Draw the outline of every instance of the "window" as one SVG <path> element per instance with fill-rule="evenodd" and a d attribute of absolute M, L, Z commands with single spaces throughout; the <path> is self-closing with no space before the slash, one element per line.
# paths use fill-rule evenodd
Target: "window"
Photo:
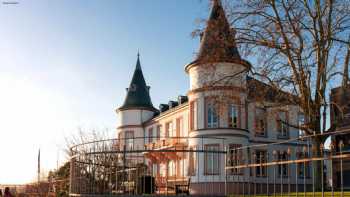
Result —
<path fill-rule="evenodd" d="M 161 163 L 157 166 L 159 166 L 159 176 L 163 177 L 167 176 L 168 170 L 168 163 Z"/>
<path fill-rule="evenodd" d="M 153 141 L 153 128 L 152 127 L 148 129 L 148 143 L 152 143 Z"/>
<path fill-rule="evenodd" d="M 298 166 L 298 176 L 300 177 L 304 177 L 305 174 L 305 177 L 309 177 L 310 175 L 310 162 L 299 162 L 297 168 Z M 298 152 L 297 155 L 297 159 L 304 159 L 308 158 L 308 153 L 306 152 Z"/>
<path fill-rule="evenodd" d="M 278 112 L 276 121 L 277 127 L 277 131 L 278 133 L 277 137 L 280 138 L 288 138 L 289 134 L 288 129 L 288 125 L 287 112 L 281 111 L 279 112 Z"/>
<path fill-rule="evenodd" d="M 266 122 L 267 116 L 266 109 L 262 108 L 256 108 L 255 111 L 255 134 L 256 136 L 265 137 L 267 136 L 267 132 L 266 134 L 267 128 Z"/>
<path fill-rule="evenodd" d="M 301 136 L 305 136 L 305 132 L 301 127 L 304 126 L 305 122 L 305 117 L 303 113 L 299 113 L 298 116 L 298 126 L 300 127 L 299 129 L 299 134 L 300 138 Z"/>
<path fill-rule="evenodd" d="M 126 131 L 125 134 L 125 146 L 127 150 L 133 150 L 134 146 L 134 131 Z"/>
<path fill-rule="evenodd" d="M 211 144 L 209 145 L 205 145 L 204 150 L 205 148 L 205 153 L 204 157 L 205 163 L 205 175 L 218 175 L 220 171 L 219 170 L 220 166 L 219 165 L 219 153 L 215 151 L 219 151 L 219 145 L 217 144 Z M 214 152 L 209 152 L 212 151 Z"/>
<path fill-rule="evenodd" d="M 195 176 L 196 174 L 196 152 L 194 152 L 195 148 L 194 147 L 190 147 L 189 150 L 190 150 L 189 154 L 189 158 L 188 173 L 189 176 Z"/>
<path fill-rule="evenodd" d="M 160 165 L 156 163 L 155 162 L 152 166 L 152 172 L 154 173 L 152 173 L 154 177 L 156 177 L 160 175 Z"/>
<path fill-rule="evenodd" d="M 193 101 L 191 101 L 190 104 L 190 131 L 195 130 L 197 127 L 197 101 L 195 100 Z"/>
<path fill-rule="evenodd" d="M 288 165 L 286 164 L 281 164 L 279 165 L 278 166 L 278 176 L 281 177 L 281 176 L 284 177 L 288 177 Z M 288 159 L 288 155 L 286 151 L 278 151 L 278 161 L 287 161 Z"/>
<path fill-rule="evenodd" d="M 174 137 L 173 124 L 172 122 L 170 122 L 166 123 L 165 137 Z"/>
<path fill-rule="evenodd" d="M 238 106 L 234 104 L 230 104 L 228 108 L 228 127 L 233 128 L 238 128 L 239 126 L 239 106 Z"/>
<path fill-rule="evenodd" d="M 207 124 L 207 128 L 215 128 L 219 127 L 219 120 L 218 107 L 213 101 L 215 100 L 211 99 L 206 99 L 206 110 Z"/>
<path fill-rule="evenodd" d="M 229 147 L 228 163 L 228 166 L 235 166 L 242 165 L 243 163 L 243 154 L 242 149 L 239 149 L 243 146 L 240 144 L 230 144 Z M 241 174 L 243 173 L 243 169 L 239 169 L 233 168 L 229 170 L 230 174 Z"/>
<path fill-rule="evenodd" d="M 169 177 L 174 176 L 175 176 L 175 162 L 172 160 L 171 159 L 168 163 L 168 176 L 171 176 Z"/>
<path fill-rule="evenodd" d="M 158 141 L 159 139 L 160 141 L 161 131 L 162 126 L 161 125 L 157 125 L 156 137 Z"/>
<path fill-rule="evenodd" d="M 183 123 L 182 118 L 177 118 L 176 121 L 176 137 L 182 137 L 184 136 L 183 131 L 183 126 L 182 121 Z"/>
<path fill-rule="evenodd" d="M 264 150 L 256 150 L 255 153 L 255 163 L 257 164 L 261 164 L 266 163 L 267 159 L 267 152 Z M 266 166 L 262 166 L 260 165 L 257 167 L 255 167 L 256 175 L 258 177 L 266 176 Z"/>

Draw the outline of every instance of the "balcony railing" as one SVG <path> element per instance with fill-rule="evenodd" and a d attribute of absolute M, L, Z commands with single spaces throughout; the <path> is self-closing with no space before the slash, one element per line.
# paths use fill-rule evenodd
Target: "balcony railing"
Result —
<path fill-rule="evenodd" d="M 167 148 L 179 146 L 187 146 L 188 144 L 188 140 L 187 138 L 177 137 L 170 137 L 168 138 L 164 138 L 156 139 L 156 140 L 145 145 L 145 149 L 148 150 L 153 150 Z"/>

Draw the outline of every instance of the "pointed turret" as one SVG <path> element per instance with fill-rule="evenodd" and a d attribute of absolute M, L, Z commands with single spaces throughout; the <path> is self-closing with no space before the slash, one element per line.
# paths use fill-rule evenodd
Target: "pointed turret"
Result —
<path fill-rule="evenodd" d="M 142 72 L 139 54 L 138 54 L 135 71 L 134 72 L 129 88 L 127 88 L 127 95 L 125 99 L 124 104 L 118 109 L 120 110 L 133 109 L 144 109 L 152 111 L 156 111 L 156 110 L 153 106 L 149 93 L 149 86 L 147 86 Z"/>
<path fill-rule="evenodd" d="M 241 58 L 236 45 L 235 40 L 235 32 L 231 29 L 220 0 L 214 0 L 210 15 L 208 20 L 207 25 L 201 37 L 201 41 L 199 51 L 195 60 L 186 66 L 186 71 L 191 66 L 195 64 L 226 62 L 239 63 L 245 66 L 250 67 L 249 63 Z"/>

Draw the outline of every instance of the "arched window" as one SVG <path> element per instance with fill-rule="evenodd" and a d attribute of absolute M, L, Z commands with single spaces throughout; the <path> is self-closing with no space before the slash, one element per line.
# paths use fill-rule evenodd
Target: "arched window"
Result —
<path fill-rule="evenodd" d="M 206 108 L 206 127 L 209 128 L 218 128 L 219 126 L 219 111 L 218 104 L 216 104 L 215 99 L 211 98 L 206 98 L 205 102 Z"/>

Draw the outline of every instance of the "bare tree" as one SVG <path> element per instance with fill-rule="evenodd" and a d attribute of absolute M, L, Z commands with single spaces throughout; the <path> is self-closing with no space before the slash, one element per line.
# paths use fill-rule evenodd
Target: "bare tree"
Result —
<path fill-rule="evenodd" d="M 308 123 L 305 129 L 307 134 L 326 132 L 326 121 L 320 121 L 327 119 L 326 107 L 329 105 L 327 91 L 331 82 L 337 74 L 342 74 L 342 68 L 349 65 L 350 41 L 350 1 L 320 0 L 311 1 L 301 0 L 264 1 L 256 0 L 245 0 L 243 1 L 233 1 L 227 3 L 228 14 L 232 20 L 232 25 L 236 31 L 236 43 L 240 44 L 242 50 L 249 56 L 255 56 L 260 64 L 253 67 L 252 73 L 269 82 L 272 86 L 288 90 L 299 98 L 299 103 L 306 117 Z M 322 141 L 317 140 L 318 144 Z"/>
<path fill-rule="evenodd" d="M 108 129 L 100 131 L 96 130 L 89 131 L 85 131 L 79 127 L 77 134 L 70 137 L 66 138 L 66 151 L 70 158 L 70 162 L 73 163 L 73 168 L 75 169 L 70 169 L 70 171 L 74 170 L 75 177 L 79 177 L 79 180 L 74 180 L 75 184 L 86 185 L 92 185 L 91 187 L 87 187 L 88 191 L 82 191 L 85 192 L 94 192 L 98 193 L 101 192 L 107 188 L 110 188 L 111 181 L 115 179 L 115 171 L 117 160 L 118 155 L 109 152 L 116 150 L 118 141 L 115 139 L 110 139 L 110 133 Z M 73 156 L 75 158 L 72 160 Z"/>
<path fill-rule="evenodd" d="M 320 134 L 327 131 L 326 119 L 328 115 L 327 110 L 330 104 L 328 97 L 329 90 L 333 82 L 336 82 L 337 76 L 343 76 L 343 86 L 348 86 L 348 70 L 350 55 L 350 0 L 316 0 L 312 1 L 304 0 L 243 0 L 239 1 L 227 0 L 223 2 L 232 29 L 235 36 L 234 41 L 227 41 L 236 44 L 247 58 L 256 62 L 250 69 L 250 74 L 270 85 L 268 91 L 278 93 L 282 90 L 291 94 L 283 94 L 283 98 L 289 95 L 288 100 L 293 100 L 298 102 L 304 114 L 306 123 L 302 128 L 307 135 Z M 315 136 L 313 140 L 314 147 L 318 147 L 325 141 L 323 137 Z M 258 93 L 263 98 L 265 93 Z M 201 34 L 201 30 L 194 32 Z M 218 4 L 218 0 L 212 1 Z"/>

